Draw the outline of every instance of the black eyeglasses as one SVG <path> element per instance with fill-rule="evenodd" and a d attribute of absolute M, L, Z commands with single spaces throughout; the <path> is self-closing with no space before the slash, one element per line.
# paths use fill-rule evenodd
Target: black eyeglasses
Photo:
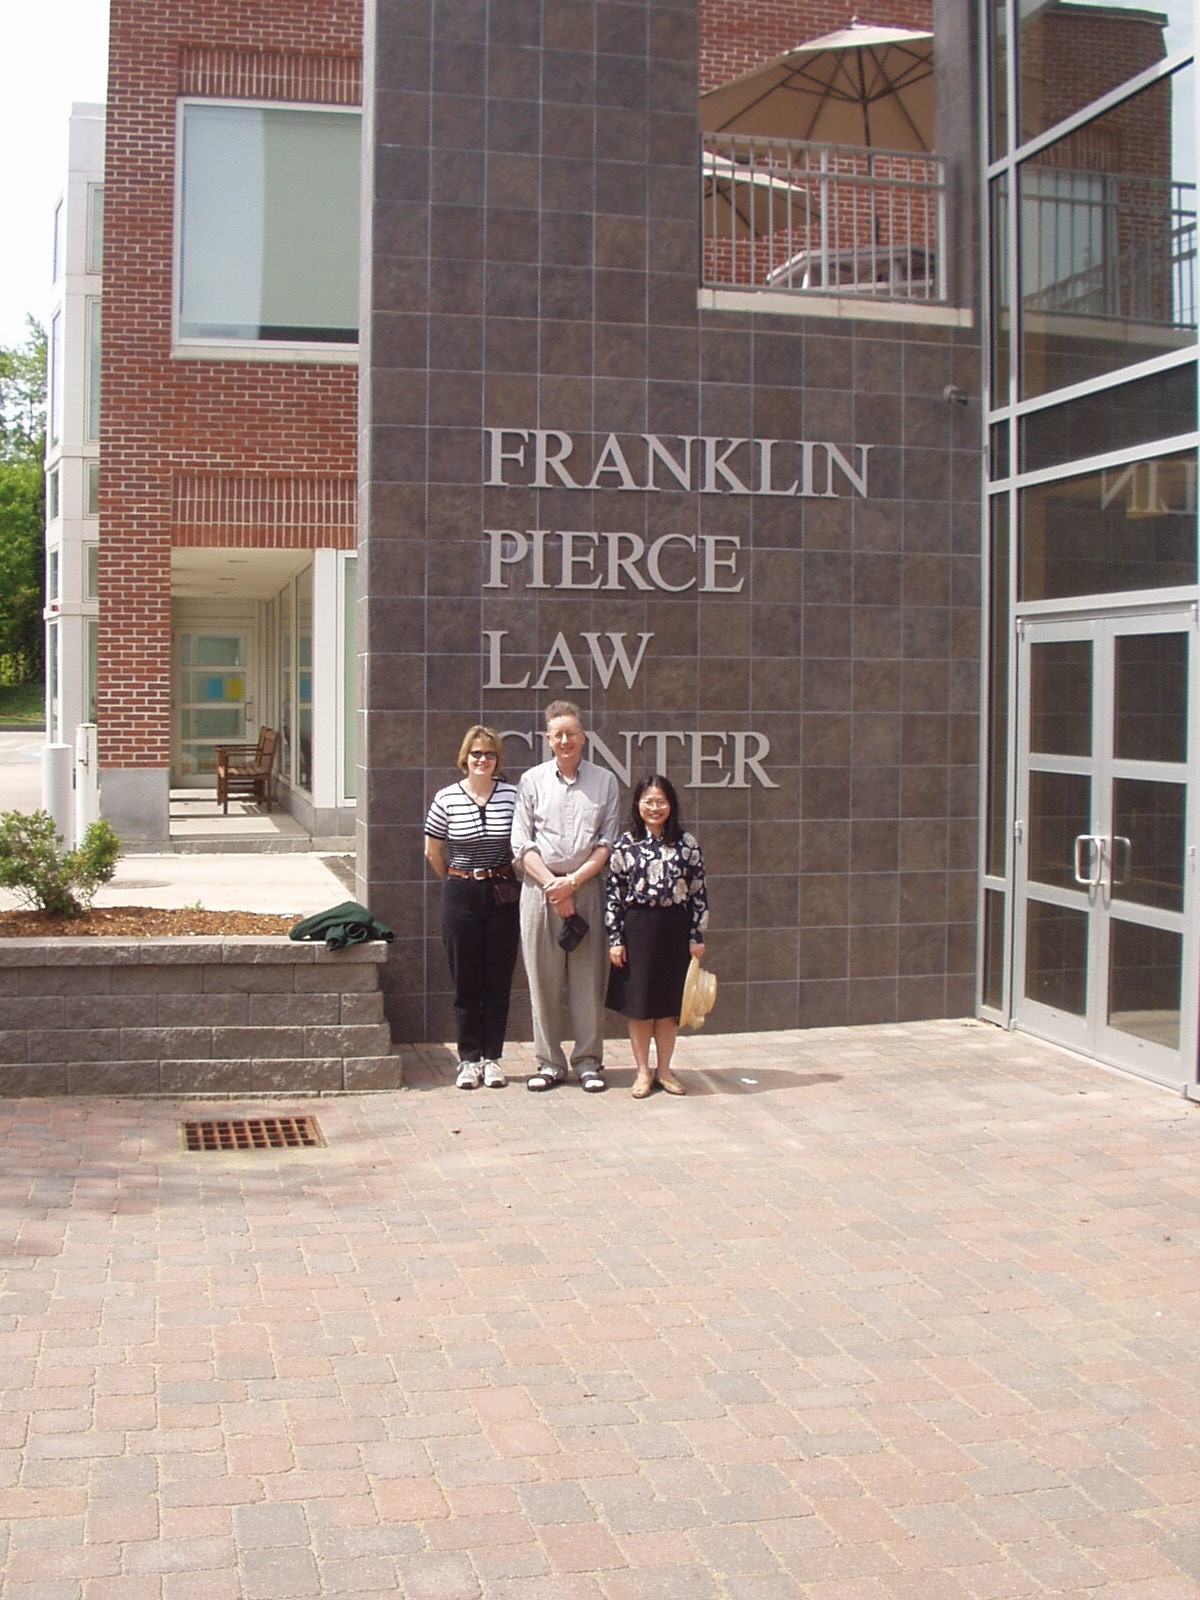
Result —
<path fill-rule="evenodd" d="M 485 750 L 473 750 L 469 752 L 469 758 L 476 761 L 491 760 L 497 759 L 496 752 Z"/>

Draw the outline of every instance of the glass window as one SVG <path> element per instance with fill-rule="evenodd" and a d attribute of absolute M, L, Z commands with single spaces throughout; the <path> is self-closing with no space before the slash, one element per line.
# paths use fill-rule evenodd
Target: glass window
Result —
<path fill-rule="evenodd" d="M 1009 496 L 999 494 L 990 503 L 991 537 L 990 581 L 990 665 L 988 691 L 987 797 L 985 871 L 998 876 L 1004 875 L 1007 861 L 1007 759 L 1009 640 Z"/>
<path fill-rule="evenodd" d="M 309 566 L 296 580 L 296 607 L 297 659 L 296 692 L 297 762 L 296 781 L 300 789 L 311 792 L 312 782 L 312 739 L 313 717 L 312 694 L 312 645 L 313 571 Z"/>
<path fill-rule="evenodd" d="M 1193 161 L 1194 135 L 1179 136 L 1179 111 L 1190 102 L 1194 74 L 1190 69 L 1156 83 L 1021 165 L 1018 180 L 1020 247 L 1019 255 L 1023 397 L 1031 397 L 1109 373 L 1161 354 L 1195 345 L 1196 188 Z"/>
<path fill-rule="evenodd" d="M 1179 50 L 1190 48 L 1193 40 L 1194 20 L 1191 0 L 1169 0 L 1152 8 L 1122 0 L 1100 6 L 1065 3 L 1034 4 L 1034 0 L 1018 0 L 1019 77 L 1018 110 L 1021 143 L 1033 138 Z"/>
<path fill-rule="evenodd" d="M 98 442 L 100 435 L 101 357 L 101 301 L 97 298 L 88 298 L 86 310 L 88 343 L 87 347 L 85 439 L 89 442 Z"/>
<path fill-rule="evenodd" d="M 1006 421 L 992 427 L 989 431 L 990 470 L 992 481 L 998 481 L 1008 477 L 1010 470 L 1009 425 Z"/>
<path fill-rule="evenodd" d="M 997 160 L 1006 153 L 1008 140 L 1006 82 L 1008 58 L 1008 15 L 1007 0 L 992 0 L 990 11 L 989 85 L 990 107 L 990 159 Z"/>
<path fill-rule="evenodd" d="M 1132 633 L 1116 638 L 1114 677 L 1114 754 L 1118 760 L 1184 764 L 1188 753 L 1188 634 L 1179 631 L 1164 633 Z"/>
<path fill-rule="evenodd" d="M 46 493 L 47 517 L 50 522 L 56 521 L 60 515 L 60 469 L 56 467 L 47 473 Z"/>
<path fill-rule="evenodd" d="M 1197 426 L 1196 370 L 1189 364 L 1032 412 L 1020 420 L 1021 470 L 1032 471 L 1059 465 L 1091 455 L 1112 453 L 1138 445 L 1191 433 Z"/>
<path fill-rule="evenodd" d="M 94 460 L 86 462 L 85 475 L 85 516 L 97 516 L 99 512 L 99 487 L 100 465 L 99 461 Z"/>
<path fill-rule="evenodd" d="M 1036 754 L 1089 758 L 1093 747 L 1093 647 L 1088 639 L 1068 639 L 1034 643 L 1030 653 L 1030 714 L 1029 749 Z"/>
<path fill-rule="evenodd" d="M 60 554 L 57 549 L 52 549 L 47 552 L 47 577 L 46 584 L 48 601 L 55 602 L 59 600 L 59 588 Z"/>
<path fill-rule="evenodd" d="M 99 624 L 95 621 L 89 621 L 86 628 L 87 650 L 85 697 L 88 718 L 93 722 L 98 722 L 98 654 Z"/>
<path fill-rule="evenodd" d="M 101 273 L 103 263 L 104 205 L 104 187 L 99 185 L 91 185 L 88 191 L 88 205 L 87 272 Z"/>
<path fill-rule="evenodd" d="M 280 716 L 280 771 L 287 781 L 292 782 L 293 769 L 292 760 L 294 743 L 293 658 L 293 586 L 289 583 L 279 594 L 279 681 L 278 696 Z"/>
<path fill-rule="evenodd" d="M 52 282 L 57 283 L 64 269 L 64 202 L 60 199 L 54 208 L 52 251 Z"/>
<path fill-rule="evenodd" d="M 48 344 L 49 416 L 49 441 L 51 445 L 59 443 L 62 435 L 63 395 L 63 374 L 62 313 L 60 309 L 54 313 L 51 320 Z"/>
<path fill-rule="evenodd" d="M 99 547 L 95 542 L 84 545 L 85 557 L 85 600 L 95 600 L 99 598 L 99 580 L 98 576 L 99 560 Z"/>
<path fill-rule="evenodd" d="M 989 890 L 984 893 L 984 940 L 982 1004 L 998 1010 L 1002 1007 L 1005 956 L 1004 941 L 1005 894 Z"/>
<path fill-rule="evenodd" d="M 346 800 L 354 800 L 356 793 L 358 680 L 357 639 L 357 557 L 349 556 L 343 562 L 343 792 Z"/>
<path fill-rule="evenodd" d="M 58 648 L 59 642 L 59 624 L 56 619 L 47 623 L 45 649 L 46 653 L 45 664 L 49 725 L 46 731 L 48 742 L 60 742 L 61 722 L 60 682 Z"/>
<path fill-rule="evenodd" d="M 357 339 L 360 130 L 359 113 L 189 102 L 183 106 L 179 294 L 179 334 L 181 339 L 352 343 Z"/>
<path fill-rule="evenodd" d="M 1000 406 L 1009 403 L 1011 332 L 1011 291 L 1008 235 L 1008 212 L 1009 178 L 1005 175 L 994 180 L 989 189 L 991 256 L 991 392 L 993 405 Z"/>
<path fill-rule="evenodd" d="M 1196 459 L 1193 452 L 1183 452 L 1026 488 L 1020 495 L 1020 600 L 1039 600 L 1186 585 L 1196 583 Z"/>

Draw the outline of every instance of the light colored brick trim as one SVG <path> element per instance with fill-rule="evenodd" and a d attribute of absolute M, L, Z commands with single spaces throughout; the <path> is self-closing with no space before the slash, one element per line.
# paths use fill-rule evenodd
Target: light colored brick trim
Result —
<path fill-rule="evenodd" d="M 178 76 L 179 94 L 202 97 L 356 106 L 362 101 L 362 70 L 359 56 L 212 46 L 184 46 L 179 49 Z"/>

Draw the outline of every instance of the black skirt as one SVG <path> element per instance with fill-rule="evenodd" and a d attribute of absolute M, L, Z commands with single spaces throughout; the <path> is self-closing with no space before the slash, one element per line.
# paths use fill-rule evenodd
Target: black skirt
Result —
<path fill-rule="evenodd" d="M 609 1008 L 637 1021 L 672 1017 L 678 1020 L 689 961 L 690 910 L 686 904 L 663 907 L 630 906 L 625 917 L 626 966 L 610 968 L 606 1004 Z"/>

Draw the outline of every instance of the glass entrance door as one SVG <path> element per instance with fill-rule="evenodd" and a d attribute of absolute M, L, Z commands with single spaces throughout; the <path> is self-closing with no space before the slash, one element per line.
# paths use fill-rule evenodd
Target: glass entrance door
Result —
<path fill-rule="evenodd" d="M 1189 733 L 1189 709 L 1196 668 L 1196 616 L 1191 606 L 1135 614 L 1022 621 L 1019 625 L 1019 682 L 1016 917 L 1014 929 L 1014 1021 L 1028 1030 L 1164 1084 L 1194 1090 L 1197 1080 L 1197 738 Z"/>
<path fill-rule="evenodd" d="M 172 781 L 175 785 L 205 787 L 215 783 L 215 749 L 218 744 L 254 742 L 259 729 L 250 726 L 253 713 L 248 636 L 244 633 L 212 629 L 177 634 L 175 674 L 176 734 Z"/>

